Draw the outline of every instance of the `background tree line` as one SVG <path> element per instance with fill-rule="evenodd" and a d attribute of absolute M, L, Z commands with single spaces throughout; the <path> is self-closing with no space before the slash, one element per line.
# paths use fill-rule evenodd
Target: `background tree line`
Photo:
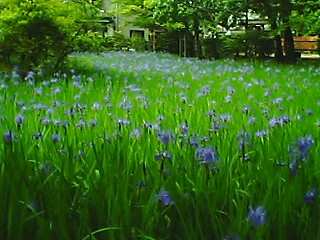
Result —
<path fill-rule="evenodd" d="M 161 32 L 153 49 L 177 53 L 177 39 L 184 35 L 184 55 L 201 58 L 205 57 L 214 58 L 219 58 L 231 52 L 243 51 L 249 55 L 253 53 L 262 56 L 274 52 L 276 57 L 279 61 L 296 62 L 296 55 L 293 43 L 292 32 L 301 35 L 320 35 L 320 2 L 316 0 L 178 0 L 112 0 L 118 7 L 115 13 L 127 14 L 135 16 L 132 24 L 148 29 L 152 32 Z M 76 51 L 100 51 L 111 45 L 130 44 L 125 40 L 116 35 L 112 40 L 103 38 L 99 32 L 93 29 L 99 28 L 99 24 L 93 21 L 100 17 L 103 0 L 1 0 L 0 5 L 0 56 L 2 65 L 17 66 L 21 74 L 25 75 L 30 69 L 46 69 L 51 72 L 60 69 L 69 54 Z M 219 27 L 223 27 L 228 30 L 237 25 L 244 19 L 248 21 L 249 12 L 254 13 L 264 18 L 270 23 L 271 31 L 267 35 L 262 31 L 251 31 L 247 29 L 247 33 L 236 38 L 231 38 L 219 35 Z M 211 33 L 210 37 L 203 38 L 206 33 Z M 284 39 L 284 47 L 283 47 L 280 39 Z"/>
<path fill-rule="evenodd" d="M 246 29 L 248 33 L 232 41 L 226 39 L 227 50 L 231 48 L 243 48 L 243 42 L 248 43 L 247 49 L 241 50 L 251 51 L 263 55 L 271 49 L 275 54 L 276 59 L 280 61 L 295 62 L 296 58 L 292 32 L 301 35 L 320 35 L 320 2 L 317 0 L 192 0 L 188 1 L 184 0 L 116 0 L 122 12 L 126 12 L 137 17 L 132 23 L 151 30 L 155 29 L 168 33 L 168 40 L 175 34 L 184 31 L 189 40 L 188 44 L 193 46 L 188 51 L 188 55 L 203 58 L 204 51 L 203 48 L 207 42 L 211 43 L 212 51 L 215 58 L 220 58 L 219 49 L 219 34 L 218 26 L 224 27 L 227 31 L 244 20 L 248 21 L 248 14 L 253 13 L 265 19 L 269 23 L 271 30 L 267 35 L 262 32 L 249 31 L 253 29 Z M 205 31 L 210 31 L 213 39 L 204 39 L 203 35 Z M 284 46 L 282 46 L 281 39 L 284 38 Z M 271 45 L 266 38 L 272 39 Z M 269 49 L 262 49 L 269 45 Z M 249 24 L 243 24 L 247 27 Z"/>

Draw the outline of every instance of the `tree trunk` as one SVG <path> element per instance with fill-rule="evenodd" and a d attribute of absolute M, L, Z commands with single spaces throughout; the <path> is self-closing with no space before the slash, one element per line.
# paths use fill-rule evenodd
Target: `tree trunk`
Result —
<path fill-rule="evenodd" d="M 152 33 L 152 51 L 155 52 L 156 50 L 156 32 L 153 28 Z"/>
<path fill-rule="evenodd" d="M 185 29 L 183 33 L 183 56 L 186 57 L 187 57 L 187 32 L 186 34 L 187 30 Z"/>
<path fill-rule="evenodd" d="M 274 37 L 275 49 L 275 60 L 279 62 L 282 62 L 284 59 L 284 57 L 282 43 L 280 34 L 276 34 Z M 278 27 L 275 20 L 273 20 L 271 24 L 271 27 L 272 31 L 276 31 L 278 28 Z"/>
<path fill-rule="evenodd" d="M 292 32 L 290 26 L 287 26 L 284 33 L 284 44 L 285 56 L 285 60 L 289 63 L 294 63 L 298 60 L 297 59 L 294 46 L 294 42 Z"/>
<path fill-rule="evenodd" d="M 282 46 L 281 37 L 278 33 L 274 38 L 275 44 L 275 57 L 276 61 L 281 62 L 284 60 L 283 50 Z"/>
<path fill-rule="evenodd" d="M 178 47 L 179 51 L 178 49 L 179 55 L 181 58 L 183 55 L 183 50 L 182 52 L 183 47 L 182 40 L 183 42 L 182 37 L 183 35 L 181 31 L 179 31 L 178 40 Z"/>
<path fill-rule="evenodd" d="M 199 59 L 203 59 L 202 48 L 201 42 L 200 39 L 199 21 L 197 18 L 198 17 L 194 17 L 193 22 L 194 39 L 195 43 L 195 49 L 196 57 Z"/>
<path fill-rule="evenodd" d="M 195 43 L 194 36 L 192 34 L 190 25 L 188 21 L 186 21 L 184 22 L 185 28 L 184 33 L 185 31 L 184 42 L 184 52 L 185 57 L 195 57 L 195 51 L 194 53 L 195 47 Z"/>
<path fill-rule="evenodd" d="M 290 0 L 281 0 L 280 4 L 281 10 L 281 14 L 284 26 L 285 26 L 284 37 L 284 44 L 285 60 L 289 63 L 295 63 L 297 60 L 294 47 L 294 42 L 292 33 L 289 21 L 290 20 L 290 16 L 292 9 L 292 4 Z"/>

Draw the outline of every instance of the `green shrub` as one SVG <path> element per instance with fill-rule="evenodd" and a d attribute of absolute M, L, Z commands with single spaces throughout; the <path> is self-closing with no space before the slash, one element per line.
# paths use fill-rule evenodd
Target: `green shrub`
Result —
<path fill-rule="evenodd" d="M 246 33 L 239 35 L 224 36 L 221 38 L 223 42 L 222 47 L 222 51 L 225 56 L 236 55 L 236 57 L 240 53 L 245 53 L 246 56 L 251 58 L 254 57 L 264 57 L 268 56 L 274 52 L 274 41 L 265 32 L 259 31 L 247 31 Z"/>
<path fill-rule="evenodd" d="M 101 34 L 101 33 L 89 30 L 85 32 L 76 36 L 73 43 L 74 45 L 74 49 L 75 51 L 84 52 L 88 51 L 95 52 L 100 52 L 106 49 L 104 47 L 103 45 L 105 40 Z"/>
<path fill-rule="evenodd" d="M 220 38 L 222 43 L 220 49 L 224 58 L 227 57 L 232 57 L 236 55 L 239 55 L 240 52 L 244 52 L 246 51 L 244 47 L 243 40 L 240 35 L 226 36 L 225 35 Z"/>
<path fill-rule="evenodd" d="M 205 38 L 207 39 L 203 39 L 202 43 L 203 45 L 204 57 L 210 59 L 220 59 L 222 54 L 222 41 L 218 38 Z"/>
<path fill-rule="evenodd" d="M 150 50 L 150 47 L 148 42 L 142 37 L 136 37 L 132 38 L 132 48 L 137 51 L 140 52 L 146 51 Z"/>
<path fill-rule="evenodd" d="M 179 54 L 179 32 L 177 31 L 165 31 L 167 32 L 163 32 L 157 35 L 157 38 L 156 51 L 163 52 L 165 52 L 173 54 Z"/>
<path fill-rule="evenodd" d="M 126 38 L 121 32 L 114 32 L 114 35 L 106 38 L 103 44 L 106 50 L 118 51 L 121 50 L 125 49 L 129 49 L 132 47 L 132 43 L 130 39 Z"/>
<path fill-rule="evenodd" d="M 194 57 L 195 55 L 194 39 L 192 37 L 189 32 L 184 29 L 179 29 L 181 30 L 170 30 L 162 32 L 161 33 L 157 35 L 156 44 L 156 51 L 169 53 L 174 54 L 179 54 L 183 55 L 184 49 L 184 40 L 186 40 L 186 56 L 189 57 Z M 181 44 L 180 48 L 179 44 Z M 178 42 L 181 41 L 180 43 Z"/>
<path fill-rule="evenodd" d="M 100 51 L 103 39 L 96 33 L 91 31 L 87 31 L 77 20 L 84 17 L 79 4 L 60 0 L 38 0 L 30 1 L 26 0 L 14 1 L 3 0 L 2 5 L 3 9 L 0 13 L 0 26 L 2 30 L 0 40 L 1 55 L 2 61 L 18 67 L 22 78 L 31 70 L 45 69 L 47 73 L 56 71 L 62 66 L 66 58 L 71 52 L 78 51 Z"/>
<path fill-rule="evenodd" d="M 251 52 L 253 56 L 264 57 L 269 56 L 274 50 L 274 46 L 273 39 L 270 39 L 265 32 L 261 31 L 256 31 L 252 30 L 254 31 L 247 31 L 245 35 L 244 34 L 244 39 L 246 50 L 246 51 L 250 53 Z"/>
<path fill-rule="evenodd" d="M 38 69 L 56 63 L 63 52 L 67 47 L 65 39 L 67 38 L 66 34 L 60 30 L 59 26 L 51 19 L 46 16 L 36 16 L 23 23 L 19 24 L 11 31 L 6 34 L 0 44 L 0 46 L 7 61 L 14 65 L 18 65 L 23 73 L 33 69 Z"/>

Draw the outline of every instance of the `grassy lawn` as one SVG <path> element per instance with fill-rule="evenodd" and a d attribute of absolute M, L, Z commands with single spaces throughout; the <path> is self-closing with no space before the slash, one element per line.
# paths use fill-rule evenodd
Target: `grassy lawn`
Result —
<path fill-rule="evenodd" d="M 73 55 L 72 60 L 74 70 L 69 74 L 56 74 L 53 78 L 35 81 L 42 76 L 30 73 L 26 81 L 22 82 L 14 76 L 1 75 L 0 80 L 0 194 L 0 239 L 171 239 L 238 239 L 320 239 L 320 143 L 320 67 L 315 65 L 279 66 L 271 63 L 222 61 L 203 61 L 179 58 L 163 54 L 141 53 L 110 53 L 97 55 L 91 54 Z"/>

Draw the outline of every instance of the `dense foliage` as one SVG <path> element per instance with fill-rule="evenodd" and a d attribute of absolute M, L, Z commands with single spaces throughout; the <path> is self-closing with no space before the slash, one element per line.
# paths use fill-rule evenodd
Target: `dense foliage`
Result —
<path fill-rule="evenodd" d="M 222 26 L 227 30 L 237 26 L 244 26 L 246 30 L 252 32 L 241 37 L 249 37 L 243 39 L 244 44 L 248 45 L 248 54 L 253 53 L 258 56 L 267 55 L 271 51 L 275 53 L 276 57 L 279 61 L 296 62 L 296 56 L 293 44 L 293 34 L 304 35 L 319 35 L 319 15 L 320 3 L 316 0 L 268 0 L 264 1 L 256 0 L 248 0 L 244 1 L 234 0 L 221 0 L 217 1 L 207 0 L 203 1 L 165 0 L 134 1 L 118 0 L 117 2 L 122 6 L 120 12 L 124 9 L 123 13 L 127 13 L 136 16 L 134 23 L 144 27 L 150 26 L 150 29 L 157 29 L 161 32 L 164 29 L 172 33 L 174 29 L 178 35 L 182 33 L 186 36 L 188 45 L 193 45 L 192 49 L 186 49 L 184 54 L 180 53 L 181 55 L 202 57 L 208 54 L 203 47 L 208 38 L 219 38 L 219 32 Z M 249 14 L 255 14 L 260 18 L 266 19 L 270 26 L 270 31 L 267 37 L 269 39 L 273 39 L 273 45 L 261 53 L 262 48 L 261 44 L 265 41 L 266 36 L 263 36 L 256 41 L 261 43 L 256 52 L 256 42 L 252 42 L 250 38 L 254 33 L 257 37 L 262 34 L 247 23 Z M 218 53 L 217 49 L 213 49 L 215 58 L 219 58 L 224 53 L 223 49 Z M 175 44 L 166 44 L 173 46 L 172 52 L 177 52 Z M 284 47 L 281 43 L 281 38 L 284 38 Z M 178 42 L 177 38 L 173 38 L 172 42 Z M 235 39 L 234 44 L 235 46 L 239 39 Z M 215 42 L 218 42 L 225 39 L 219 39 Z M 214 44 L 211 48 L 217 48 Z M 209 32 L 211 36 L 207 36 Z"/>
<path fill-rule="evenodd" d="M 1 1 L 0 20 L 0 54 L 1 60 L 12 66 L 18 66 L 20 74 L 23 76 L 32 69 L 35 70 L 43 69 L 50 70 L 55 70 L 59 69 L 66 58 L 72 52 L 77 51 L 98 50 L 101 44 L 101 40 L 96 33 L 86 29 L 81 21 L 90 18 L 94 18 L 100 9 L 93 4 L 88 7 L 85 1 L 40 0 L 11 0 L 9 1 Z"/>
<path fill-rule="evenodd" d="M 318 239 L 320 235 L 319 225 L 320 213 L 320 176 L 319 171 L 320 137 L 319 66 L 278 66 L 266 63 L 260 64 L 229 61 L 204 61 L 147 53 L 111 52 L 101 55 L 75 55 L 72 59 L 75 68 L 70 75 L 58 74 L 41 82 L 35 81 L 37 73 L 29 74 L 27 83 L 22 83 L 14 76 L 1 75 L 0 80 L 0 213 L 0 238 L 20 240 L 91 239 L 184 239 L 188 240 L 201 239 Z"/>

